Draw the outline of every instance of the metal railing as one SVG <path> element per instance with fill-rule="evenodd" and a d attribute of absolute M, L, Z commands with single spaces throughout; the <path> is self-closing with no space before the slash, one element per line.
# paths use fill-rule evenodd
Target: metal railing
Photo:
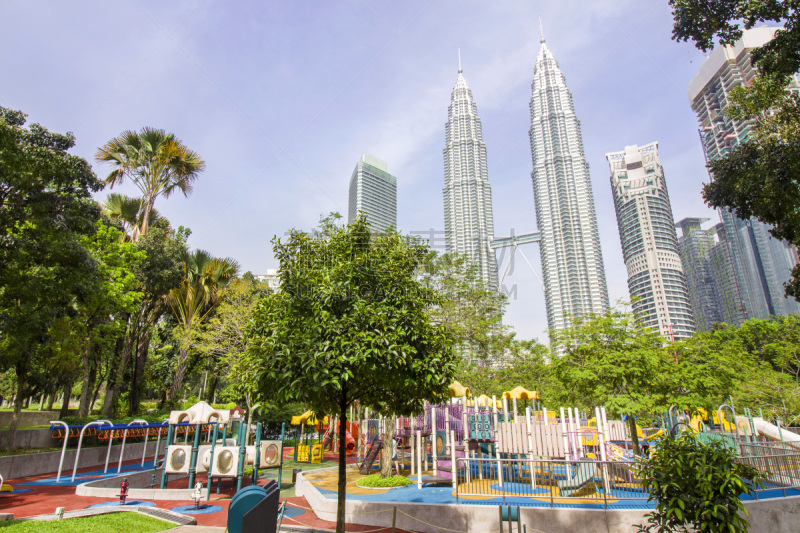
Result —
<path fill-rule="evenodd" d="M 577 461 L 552 460 L 502 459 L 458 457 L 456 461 L 456 479 L 454 485 L 456 499 L 476 497 L 501 499 L 504 506 L 507 498 L 515 498 L 513 505 L 561 507 L 569 505 L 607 509 L 609 505 L 620 501 L 637 502 L 645 508 L 650 495 L 642 486 L 637 462 L 581 460 Z M 767 474 L 763 486 L 757 488 L 755 498 L 776 497 L 775 491 L 780 491 L 784 497 L 790 489 L 800 490 L 800 452 L 786 453 L 778 442 L 767 445 L 756 443 L 742 444 L 743 454 L 737 461 L 750 465 Z"/>
<path fill-rule="evenodd" d="M 743 457 L 750 457 L 782 455 L 799 453 L 798 452 L 797 448 L 793 447 L 786 442 L 774 441 L 767 442 L 741 443 L 739 444 L 740 454 Z"/>
<path fill-rule="evenodd" d="M 800 489 L 800 453 L 786 453 L 781 455 L 744 456 L 737 459 L 739 462 L 753 466 L 760 471 L 765 472 L 767 476 L 764 481 L 764 485 L 756 491 L 756 498 L 765 496 L 768 491 L 780 490 L 785 497 L 788 489 Z"/>
<path fill-rule="evenodd" d="M 609 504 L 622 500 L 637 500 L 644 504 L 650 495 L 641 488 L 635 463 L 607 461 L 581 460 L 577 461 L 512 459 L 475 459 L 462 457 L 457 459 L 458 470 L 456 488 L 456 498 L 473 497 L 500 497 L 505 505 L 506 498 L 530 498 L 528 505 L 557 507 L 570 504 L 595 505 L 599 508 L 607 509 Z M 515 499 L 514 505 L 527 505 Z"/>

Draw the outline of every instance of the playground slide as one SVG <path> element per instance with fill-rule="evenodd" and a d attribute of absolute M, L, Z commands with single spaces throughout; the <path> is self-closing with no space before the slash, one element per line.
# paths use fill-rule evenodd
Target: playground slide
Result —
<path fill-rule="evenodd" d="M 593 479 L 595 472 L 596 465 L 591 462 L 580 462 L 577 471 L 573 477 L 563 480 L 557 481 L 557 485 L 560 491 L 560 494 L 564 496 L 570 496 L 582 488 Z"/>
<path fill-rule="evenodd" d="M 770 439 L 777 441 L 783 441 L 793 448 L 800 450 L 800 436 L 787 430 L 783 430 L 777 426 L 765 421 L 762 417 L 754 417 L 752 420 L 756 432 Z"/>
<path fill-rule="evenodd" d="M 348 421 L 346 424 L 345 438 L 346 448 L 346 454 L 353 454 L 355 451 L 356 443 L 355 439 L 359 437 L 359 427 L 357 423 Z M 323 429 L 326 430 L 325 436 L 323 440 L 323 449 L 332 449 L 334 435 L 328 430 L 328 426 L 323 426 Z M 355 437 L 351 434 L 351 432 L 355 432 Z M 337 432 L 339 427 L 337 423 Z"/>

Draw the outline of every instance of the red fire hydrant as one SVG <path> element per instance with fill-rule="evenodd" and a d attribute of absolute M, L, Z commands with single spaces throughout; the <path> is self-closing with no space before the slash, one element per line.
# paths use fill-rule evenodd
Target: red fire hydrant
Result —
<path fill-rule="evenodd" d="M 124 478 L 121 484 L 120 488 L 120 492 L 119 496 L 120 500 L 120 505 L 125 505 L 125 501 L 128 494 L 128 488 L 129 484 L 127 478 Z"/>

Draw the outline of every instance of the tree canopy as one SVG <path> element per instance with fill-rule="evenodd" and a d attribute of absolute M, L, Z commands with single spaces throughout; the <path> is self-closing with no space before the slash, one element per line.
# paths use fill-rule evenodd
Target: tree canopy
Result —
<path fill-rule="evenodd" d="M 48 332 L 58 318 L 70 313 L 75 301 L 85 298 L 92 290 L 87 281 L 94 275 L 96 266 L 80 241 L 83 235 L 92 235 L 101 212 L 90 195 L 102 187 L 85 159 L 66 153 L 74 144 L 74 136 L 50 132 L 36 123 L 25 128 L 25 114 L 0 107 L 0 365 L 4 369 L 15 367 L 18 391 L 10 439 L 14 439 L 14 433 L 25 392 L 27 373 L 35 362 L 37 347 L 47 342 Z"/>
<path fill-rule="evenodd" d="M 427 246 L 393 232 L 373 234 L 362 216 L 351 224 L 340 226 L 331 219 L 325 219 L 314 236 L 293 229 L 285 241 L 274 239 L 273 247 L 280 264 L 281 291 L 264 297 L 257 305 L 248 330 L 249 350 L 234 366 L 234 375 L 259 401 L 296 401 L 306 404 L 318 413 L 334 414 L 345 421 L 348 407 L 354 401 L 384 414 L 411 414 L 422 410 L 424 401 L 438 400 L 444 395 L 454 375 L 456 362 L 445 327 L 432 322 L 428 307 L 441 297 L 418 280 L 418 272 L 428 253 Z M 337 531 L 344 532 L 345 474 L 344 446 L 339 449 L 339 508 L 337 516 Z M 345 425 L 341 424 L 338 432 L 343 442 Z"/>
<path fill-rule="evenodd" d="M 131 237 L 136 241 L 148 232 L 151 220 L 151 212 L 157 196 L 167 197 L 180 190 L 186 197 L 192 192 L 193 184 L 205 167 L 205 162 L 198 154 L 187 147 L 173 134 L 161 129 L 145 127 L 139 132 L 129 130 L 114 138 L 98 149 L 96 156 L 97 161 L 111 164 L 114 168 L 104 181 L 112 187 L 129 179 L 142 192 L 141 207 Z"/>

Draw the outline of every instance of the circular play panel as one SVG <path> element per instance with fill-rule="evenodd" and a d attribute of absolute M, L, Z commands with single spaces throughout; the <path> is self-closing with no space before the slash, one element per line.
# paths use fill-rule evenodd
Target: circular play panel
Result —
<path fill-rule="evenodd" d="M 177 507 L 171 509 L 171 511 L 176 512 L 181 514 L 192 515 L 214 513 L 221 511 L 223 509 L 221 506 L 211 505 L 200 505 L 198 508 L 194 505 L 186 505 Z"/>
<path fill-rule="evenodd" d="M 135 506 L 152 507 L 156 506 L 154 502 L 137 500 L 127 500 L 124 505 L 127 506 Z M 105 502 L 94 504 L 88 507 L 88 509 L 96 508 L 101 507 L 120 506 L 121 505 L 119 501 L 112 501 L 108 502 Z"/>

